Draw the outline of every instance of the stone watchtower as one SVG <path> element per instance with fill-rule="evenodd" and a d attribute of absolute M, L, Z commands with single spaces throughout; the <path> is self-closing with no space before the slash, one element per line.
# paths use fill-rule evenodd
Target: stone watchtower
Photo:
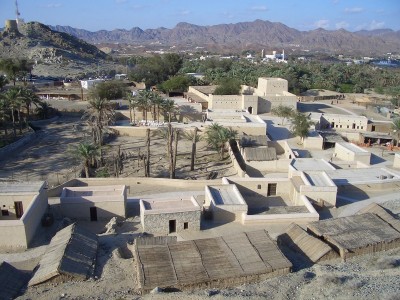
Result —
<path fill-rule="evenodd" d="M 20 34 L 18 30 L 18 25 L 16 20 L 7 20 L 6 19 L 5 24 L 4 32 L 11 34 L 19 35 Z"/>

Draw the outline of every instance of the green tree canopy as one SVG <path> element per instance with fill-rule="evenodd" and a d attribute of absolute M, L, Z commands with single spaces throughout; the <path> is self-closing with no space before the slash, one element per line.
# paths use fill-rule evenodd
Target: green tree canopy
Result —
<path fill-rule="evenodd" d="M 214 123 L 206 129 L 206 136 L 205 138 L 209 146 L 216 150 L 220 155 L 220 159 L 222 160 L 226 145 L 229 141 L 236 138 L 237 136 L 237 131 L 236 131 L 231 128 L 227 128 L 217 123 Z"/>
<path fill-rule="evenodd" d="M 146 86 L 148 87 L 160 84 L 171 76 L 176 75 L 182 66 L 182 58 L 177 54 L 170 53 L 168 54 L 160 55 L 156 55 L 150 58 L 146 58 L 141 61 L 135 66 L 130 74 L 130 79 L 141 82 L 145 82 Z"/>
<path fill-rule="evenodd" d="M 213 94 L 218 95 L 239 95 L 241 88 L 240 81 L 234 78 L 223 78 L 220 83 L 216 89 Z"/>
<path fill-rule="evenodd" d="M 291 131 L 293 135 L 298 136 L 301 138 L 301 142 L 305 141 L 304 140 L 308 135 L 309 130 L 314 123 L 311 121 L 309 117 L 304 114 L 300 112 L 297 112 L 292 116 L 291 120 L 292 124 L 291 125 Z"/>
<path fill-rule="evenodd" d="M 90 92 L 93 99 L 94 98 L 98 98 L 110 100 L 119 99 L 123 98 L 126 94 L 128 90 L 127 86 L 121 81 L 115 80 L 111 80 L 113 81 L 105 81 L 98 84 L 92 88 Z"/>
<path fill-rule="evenodd" d="M 20 76 L 24 76 L 27 74 L 26 73 L 30 72 L 32 67 L 32 63 L 29 62 L 25 59 L 18 60 L 8 59 L 2 59 L 4 60 L 0 60 L 0 70 L 2 70 L 6 75 L 8 79 L 12 81 L 14 86 L 19 75 Z"/>
<path fill-rule="evenodd" d="M 178 92 L 182 92 L 187 91 L 188 88 L 190 84 L 190 80 L 187 76 L 179 75 L 177 76 L 172 77 L 161 84 L 161 87 L 162 91 L 167 92 L 171 92 L 173 91 Z"/>
<path fill-rule="evenodd" d="M 285 106 L 280 104 L 279 106 L 272 108 L 271 112 L 281 118 L 282 118 L 282 125 L 284 125 L 285 121 L 285 119 L 289 118 L 293 115 L 294 111 L 292 107 L 288 106 Z"/>

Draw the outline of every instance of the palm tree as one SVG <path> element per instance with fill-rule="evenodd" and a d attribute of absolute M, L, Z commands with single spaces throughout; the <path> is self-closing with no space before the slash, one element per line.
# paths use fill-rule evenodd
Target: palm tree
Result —
<path fill-rule="evenodd" d="M 198 133 L 198 129 L 196 126 L 193 131 L 187 132 L 184 134 L 185 138 L 191 141 L 192 141 L 191 161 L 191 166 L 190 170 L 193 171 L 194 169 L 195 160 L 197 147 L 197 142 L 199 142 L 202 138 Z"/>
<path fill-rule="evenodd" d="M 160 108 L 161 105 L 163 104 L 164 100 L 159 93 L 153 93 L 153 98 L 152 96 L 151 101 L 153 105 L 154 120 L 155 120 L 156 110 L 157 107 L 157 122 L 159 122 Z"/>
<path fill-rule="evenodd" d="M 87 120 L 88 124 L 91 129 L 92 133 L 93 141 L 94 144 L 99 146 L 103 145 L 103 136 L 107 126 L 111 124 L 114 120 L 115 115 L 114 110 L 109 100 L 102 98 L 95 97 L 88 100 L 89 106 L 82 118 Z"/>
<path fill-rule="evenodd" d="M 206 139 L 209 145 L 217 151 L 218 151 L 220 155 L 220 159 L 222 160 L 226 145 L 227 142 L 236 138 L 237 136 L 237 131 L 236 131 L 231 128 L 226 128 L 216 123 L 214 123 L 206 129 Z"/>
<path fill-rule="evenodd" d="M 143 90 L 139 92 L 137 96 L 137 103 L 138 107 L 142 110 L 144 119 L 145 119 L 146 123 L 147 123 L 147 112 L 150 107 L 151 107 L 151 103 L 150 101 L 152 96 L 152 92 L 151 91 Z"/>
<path fill-rule="evenodd" d="M 38 107 L 36 108 L 36 112 L 42 119 L 46 119 L 50 116 L 49 115 L 53 108 L 52 107 L 50 103 L 43 101 L 45 102 L 40 102 Z"/>
<path fill-rule="evenodd" d="M 314 123 L 314 122 L 310 120 L 310 118 L 302 113 L 298 112 L 296 112 L 293 116 L 291 120 L 292 124 L 291 125 L 291 131 L 293 135 L 298 136 L 299 136 L 301 140 L 301 145 L 308 134 L 310 128 Z"/>
<path fill-rule="evenodd" d="M 3 94 L 0 94 L 0 119 L 4 128 L 4 133 L 6 138 L 8 136 L 7 127 L 7 121 L 9 117 L 9 112 L 10 112 L 8 100 Z"/>
<path fill-rule="evenodd" d="M 19 116 L 19 112 L 21 107 L 22 100 L 21 89 L 13 87 L 8 90 L 4 94 L 5 99 L 8 104 L 11 111 L 11 115 L 13 130 L 13 134 L 15 138 L 16 136 L 16 132 L 15 121 L 16 123 L 15 116 L 15 110 L 17 110 Z"/>
<path fill-rule="evenodd" d="M 28 89 L 23 89 L 22 92 L 22 100 L 25 106 L 26 112 L 27 112 L 26 119 L 27 120 L 29 120 L 30 114 L 30 109 L 32 104 L 34 104 L 37 108 L 41 101 L 40 99 L 32 90 Z"/>
<path fill-rule="evenodd" d="M 164 113 L 168 115 L 168 122 L 171 123 L 171 115 L 175 112 L 177 111 L 177 106 L 176 108 L 175 101 L 173 100 L 167 99 L 165 100 L 164 100 L 161 107 L 164 112 Z"/>
<path fill-rule="evenodd" d="M 96 145 L 88 143 L 79 143 L 73 151 L 73 155 L 80 161 L 84 168 L 86 178 L 89 178 L 90 172 L 90 167 L 94 166 L 97 159 L 99 155 L 99 149 Z"/>
<path fill-rule="evenodd" d="M 129 111 L 130 115 L 130 123 L 136 124 L 136 117 L 135 110 L 138 104 L 137 101 L 136 97 L 131 94 L 132 93 L 127 93 L 126 98 L 126 99 L 128 102 Z M 132 114 L 133 115 L 133 119 L 132 116 Z M 133 111 L 133 114 L 132 113 Z"/>

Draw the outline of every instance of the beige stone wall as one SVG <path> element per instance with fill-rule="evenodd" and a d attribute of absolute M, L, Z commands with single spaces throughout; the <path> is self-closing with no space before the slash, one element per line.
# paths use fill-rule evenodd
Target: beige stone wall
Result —
<path fill-rule="evenodd" d="M 304 139 L 304 143 L 303 144 L 305 149 L 316 149 L 320 150 L 323 149 L 323 140 L 322 136 L 319 135 L 315 137 L 308 137 Z"/>
<path fill-rule="evenodd" d="M 263 77 L 258 79 L 258 83 L 256 93 L 260 96 L 264 96 L 267 94 L 280 93 L 284 91 L 288 92 L 288 81 L 284 79 L 280 78 L 265 78 Z"/>
<path fill-rule="evenodd" d="M 368 119 L 365 117 L 346 115 L 324 114 L 321 118 L 321 129 L 325 128 L 329 124 L 335 123 L 332 129 L 352 132 L 366 132 L 368 124 Z"/>
<path fill-rule="evenodd" d="M 291 159 L 277 159 L 279 160 L 265 161 L 246 161 L 246 164 L 251 167 L 256 169 L 262 172 L 265 171 L 273 171 L 286 172 L 288 171 L 288 167 L 291 161 Z"/>
<path fill-rule="evenodd" d="M 394 158 L 393 165 L 394 168 L 400 168 L 400 154 L 398 153 L 396 153 Z"/>
<path fill-rule="evenodd" d="M 238 95 L 210 95 L 209 98 L 209 106 L 207 106 L 211 109 L 234 109 L 241 110 L 242 108 L 242 96 Z"/>
<path fill-rule="evenodd" d="M 196 95 L 204 100 L 208 101 L 209 103 L 209 97 L 203 93 L 199 91 L 193 87 L 189 86 L 188 93 L 192 93 Z"/>
<path fill-rule="evenodd" d="M 126 214 L 125 202 L 121 201 L 99 202 L 87 200 L 79 203 L 68 203 L 68 199 L 67 201 L 62 201 L 60 206 L 61 210 L 61 214 L 65 217 L 71 218 L 72 219 L 90 221 L 90 207 L 97 207 L 97 220 L 108 220 L 114 217 L 118 217 L 125 218 Z M 74 199 L 70 198 L 72 200 Z"/>
<path fill-rule="evenodd" d="M 259 98 L 258 96 L 248 95 L 242 95 L 242 101 L 241 108 L 244 109 L 245 109 L 250 112 L 251 110 L 251 114 L 258 114 L 259 102 Z"/>
<path fill-rule="evenodd" d="M 158 235 L 169 235 L 169 220 L 176 220 L 176 231 L 177 233 L 185 231 L 200 231 L 200 218 L 201 214 L 200 210 L 185 212 L 166 213 L 156 214 L 149 214 L 143 213 L 143 210 L 141 206 L 141 218 L 143 230 L 145 232 Z M 184 224 L 186 221 L 188 224 L 188 229 L 184 229 Z"/>
<path fill-rule="evenodd" d="M 334 156 L 342 160 L 347 161 L 358 161 L 364 164 L 370 165 L 371 153 L 359 147 L 360 151 L 359 152 L 353 151 L 352 150 L 347 148 L 343 145 L 339 143 L 336 143 L 335 146 Z M 358 148 L 358 147 L 354 145 L 354 146 Z"/>
<path fill-rule="evenodd" d="M 31 243 L 37 230 L 41 224 L 41 220 L 43 216 L 47 211 L 48 205 L 48 198 L 46 190 L 42 189 L 39 194 L 35 196 L 33 200 L 26 209 L 21 219 L 24 224 L 25 230 L 25 234 L 28 247 Z"/>
<path fill-rule="evenodd" d="M 4 200 L 2 195 L 2 201 L 6 201 L 3 203 L 8 203 L 8 207 L 11 215 L 8 220 L 0 220 L 0 246 L 12 248 L 21 248 L 25 249 L 28 248 L 36 233 L 37 229 L 41 223 L 41 219 L 47 210 L 48 204 L 46 190 L 41 189 L 39 193 L 35 195 L 34 194 L 28 195 L 29 194 L 15 195 L 5 195 Z M 14 201 L 23 201 L 23 208 L 24 212 L 22 217 L 18 220 L 15 219 L 15 214 Z"/>
<path fill-rule="evenodd" d="M 25 229 L 24 223 L 20 220 L 0 220 L 0 247 L 8 248 L 12 249 L 19 248 L 24 249 L 28 248 L 28 242 L 26 238 Z"/>

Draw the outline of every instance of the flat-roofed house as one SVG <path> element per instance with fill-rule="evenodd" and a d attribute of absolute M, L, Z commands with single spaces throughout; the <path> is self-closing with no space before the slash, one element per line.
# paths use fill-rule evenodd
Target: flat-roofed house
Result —
<path fill-rule="evenodd" d="M 126 207 L 127 193 L 125 185 L 119 185 L 117 186 L 97 186 L 75 187 L 65 187 L 62 192 L 60 199 L 61 208 L 61 212 L 63 216 L 78 220 L 88 220 L 92 221 L 103 220 L 108 220 L 114 217 L 126 218 Z"/>
<path fill-rule="evenodd" d="M 201 209 L 194 197 L 188 198 L 166 199 L 140 199 L 140 214 L 143 231 L 151 234 L 162 235 L 183 231 L 196 231 L 200 230 Z"/>
<path fill-rule="evenodd" d="M 48 204 L 48 200 L 46 188 L 46 182 L 43 181 L 39 182 L 0 182 L 0 204 L 1 208 L 0 223 L 0 246 L 13 248 L 15 247 L 28 248 L 41 222 L 41 219 L 47 210 Z"/>

